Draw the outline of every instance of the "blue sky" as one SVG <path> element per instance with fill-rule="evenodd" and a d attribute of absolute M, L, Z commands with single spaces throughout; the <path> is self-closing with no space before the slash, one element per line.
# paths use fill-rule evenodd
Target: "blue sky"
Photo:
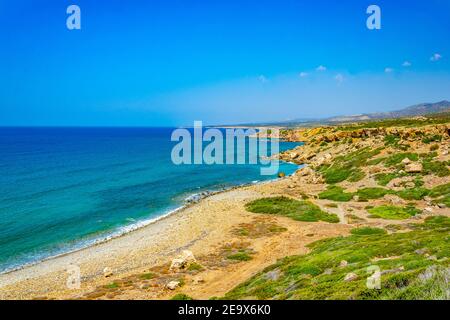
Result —
<path fill-rule="evenodd" d="M 450 0 L 397 1 L 334 1 L 328 0 L 292 1 L 238 0 L 216 1 L 165 0 L 157 1 L 72 0 L 0 1 L 0 125 L 25 125 L 148 126 L 188 125 L 197 119 L 209 124 L 278 120 L 391 110 L 417 103 L 450 99 Z M 366 25 L 366 9 L 372 3 L 381 7 L 382 30 L 367 30 Z M 67 30 L 66 25 L 66 9 L 71 3 L 81 7 L 81 30 Z"/>

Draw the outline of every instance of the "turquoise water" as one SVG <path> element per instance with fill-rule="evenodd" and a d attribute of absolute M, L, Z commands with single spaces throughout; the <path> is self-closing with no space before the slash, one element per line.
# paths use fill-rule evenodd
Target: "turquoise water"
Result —
<path fill-rule="evenodd" d="M 91 244 L 96 241 L 125 232 L 137 227 L 150 219 L 155 218 L 183 205 L 188 196 L 207 190 L 218 190 L 237 185 L 277 178 L 273 176 L 260 176 L 260 165 L 173 165 L 169 156 L 175 142 L 170 142 L 171 128 L 0 128 L 0 272 Z M 281 162 L 279 170 L 289 174 L 296 170 L 297 166 Z M 290 149 L 296 144 L 281 142 L 280 150 Z"/>

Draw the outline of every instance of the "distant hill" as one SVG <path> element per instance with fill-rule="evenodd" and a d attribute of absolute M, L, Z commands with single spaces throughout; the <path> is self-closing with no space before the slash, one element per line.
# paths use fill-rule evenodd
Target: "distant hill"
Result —
<path fill-rule="evenodd" d="M 439 102 L 433 103 L 424 103 L 411 106 L 399 110 L 387 112 L 374 113 L 357 115 L 351 116 L 341 116 L 324 119 L 325 121 L 330 122 L 342 122 L 361 121 L 375 119 L 399 118 L 404 117 L 418 116 L 431 114 L 436 113 L 450 112 L 450 101 L 444 100 Z"/>
<path fill-rule="evenodd" d="M 240 124 L 240 126 L 279 126 L 283 127 L 304 126 L 313 126 L 321 124 L 332 124 L 348 122 L 354 122 L 367 121 L 379 119 L 410 117 L 428 115 L 433 114 L 450 112 L 450 101 L 445 100 L 435 103 L 424 103 L 411 106 L 398 110 L 387 112 L 370 113 L 366 114 L 350 115 L 346 115 L 326 118 L 308 119 L 296 119 L 284 121 L 257 123 L 250 123 Z"/>

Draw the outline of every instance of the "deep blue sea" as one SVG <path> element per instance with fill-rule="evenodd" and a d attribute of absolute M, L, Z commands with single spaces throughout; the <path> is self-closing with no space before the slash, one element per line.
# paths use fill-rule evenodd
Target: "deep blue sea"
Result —
<path fill-rule="evenodd" d="M 173 165 L 170 155 L 172 148 L 176 143 L 169 140 L 173 129 L 167 128 L 0 128 L 0 272 L 14 268 L 72 250 L 87 246 L 97 241 L 126 232 L 183 205 L 186 198 L 193 194 L 276 178 L 276 176 L 260 176 L 260 165 Z M 298 168 L 294 164 L 280 163 L 280 171 L 290 174 Z M 280 151 L 292 148 L 294 143 L 280 142 Z"/>

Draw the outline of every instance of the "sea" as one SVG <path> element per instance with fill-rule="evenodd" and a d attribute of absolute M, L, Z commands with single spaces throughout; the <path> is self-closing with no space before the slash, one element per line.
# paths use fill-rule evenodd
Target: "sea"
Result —
<path fill-rule="evenodd" d="M 24 128 L 2 127 L 0 131 L 0 273 L 7 272 L 45 259 L 89 246 L 137 229 L 182 207 L 187 203 L 211 192 L 223 190 L 237 186 L 277 179 L 277 175 L 261 175 L 260 167 L 264 164 L 217 164 L 175 165 L 171 159 L 171 150 L 177 142 L 171 141 L 171 134 L 175 128 L 126 128 L 42 127 Z M 289 175 L 299 168 L 296 164 L 281 162 L 279 171 Z M 298 143 L 280 142 L 280 151 L 295 147 Z"/>

